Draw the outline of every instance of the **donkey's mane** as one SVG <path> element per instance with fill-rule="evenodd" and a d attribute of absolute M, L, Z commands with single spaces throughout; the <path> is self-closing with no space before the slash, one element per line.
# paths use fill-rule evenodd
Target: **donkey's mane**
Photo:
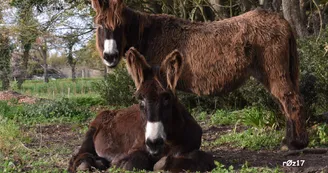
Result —
<path fill-rule="evenodd" d="M 95 9 L 97 13 L 97 14 L 95 17 L 95 23 L 99 25 L 104 25 L 108 28 L 112 29 L 113 30 L 116 26 L 120 25 L 123 21 L 121 17 L 122 16 L 122 12 L 125 6 L 123 3 L 110 3 L 107 1 L 101 1 L 102 4 L 100 4 L 99 0 L 93 0 L 93 6 Z"/>

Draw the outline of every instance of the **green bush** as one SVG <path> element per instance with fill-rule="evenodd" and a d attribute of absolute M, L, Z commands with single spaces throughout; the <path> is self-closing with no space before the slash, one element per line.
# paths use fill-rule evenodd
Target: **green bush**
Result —
<path fill-rule="evenodd" d="M 36 120 L 61 118 L 74 119 L 74 120 L 83 121 L 92 116 L 93 114 L 89 111 L 87 107 L 81 106 L 80 106 L 75 102 L 68 99 L 63 99 L 59 101 L 45 101 L 42 103 L 30 105 L 25 105 L 23 111 L 19 112 L 17 118 L 21 118 L 25 119 Z"/>
<path fill-rule="evenodd" d="M 0 116 L 14 120 L 17 120 L 18 122 L 30 124 L 29 123 L 47 122 L 56 121 L 80 121 L 78 122 L 84 121 L 88 118 L 95 115 L 89 111 L 89 106 L 85 105 L 85 103 L 81 104 L 73 100 L 66 99 L 62 99 L 57 101 L 41 101 L 37 103 L 32 105 L 26 104 L 17 104 L 10 102 L 0 101 Z"/>
<path fill-rule="evenodd" d="M 278 127 L 284 126 L 284 119 L 282 115 L 281 116 L 277 115 L 273 112 L 266 110 L 260 107 L 249 107 L 251 108 L 247 108 L 241 111 L 242 116 L 241 117 L 242 120 L 241 121 L 244 125 L 253 127 L 258 128 L 268 128 L 275 129 Z"/>
<path fill-rule="evenodd" d="M 310 131 L 310 142 L 309 146 L 328 146 L 328 137 L 327 139 L 328 133 L 328 125 L 326 124 L 315 124 Z"/>
<path fill-rule="evenodd" d="M 304 97 L 306 105 L 309 109 L 313 109 L 317 113 L 324 112 L 322 111 L 327 111 L 328 101 L 328 65 L 327 61 L 328 55 L 328 27 L 322 32 L 323 34 L 317 41 L 317 37 L 313 36 L 308 38 L 302 39 L 298 41 L 299 45 L 298 51 L 300 56 L 301 66 L 301 91 Z M 308 86 L 312 84 L 314 86 Z"/>
<path fill-rule="evenodd" d="M 135 87 L 134 83 L 131 78 L 127 71 L 127 69 L 122 65 L 120 66 L 115 68 L 112 73 L 108 74 L 104 79 L 99 82 L 96 82 L 95 85 L 97 91 L 101 97 L 102 98 L 107 101 L 108 104 L 114 106 L 129 106 L 136 102 L 136 100 L 134 97 Z"/>

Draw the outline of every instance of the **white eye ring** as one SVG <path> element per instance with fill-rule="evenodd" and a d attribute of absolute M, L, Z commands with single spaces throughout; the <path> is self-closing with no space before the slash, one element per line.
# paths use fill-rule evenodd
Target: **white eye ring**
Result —
<path fill-rule="evenodd" d="M 142 100 L 140 101 L 140 105 L 144 107 L 145 106 L 145 102 L 146 101 Z"/>

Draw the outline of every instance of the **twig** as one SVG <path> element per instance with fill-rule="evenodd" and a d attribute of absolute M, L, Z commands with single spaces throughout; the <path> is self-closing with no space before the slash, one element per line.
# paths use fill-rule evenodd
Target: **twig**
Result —
<path fill-rule="evenodd" d="M 320 9 L 315 1 L 316 0 L 312 0 L 312 1 L 316 7 L 318 11 L 320 22 L 320 28 L 318 36 L 316 40 L 317 43 L 321 35 L 323 23 L 322 20 L 321 12 Z"/>

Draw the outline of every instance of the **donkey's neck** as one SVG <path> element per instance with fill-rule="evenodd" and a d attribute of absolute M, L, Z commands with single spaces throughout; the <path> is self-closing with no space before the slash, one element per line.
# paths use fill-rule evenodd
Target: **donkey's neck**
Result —
<path fill-rule="evenodd" d="M 123 10 L 122 14 L 124 19 L 125 29 L 126 42 L 125 51 L 127 51 L 130 47 L 134 47 L 138 49 L 138 51 L 142 51 L 142 45 L 143 45 L 142 41 L 146 39 L 142 38 L 144 37 L 145 28 L 147 28 L 149 24 L 149 20 L 148 18 L 149 14 L 144 13 L 136 11 L 126 6 Z"/>

